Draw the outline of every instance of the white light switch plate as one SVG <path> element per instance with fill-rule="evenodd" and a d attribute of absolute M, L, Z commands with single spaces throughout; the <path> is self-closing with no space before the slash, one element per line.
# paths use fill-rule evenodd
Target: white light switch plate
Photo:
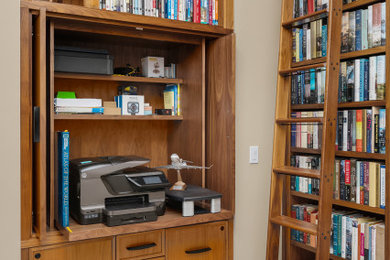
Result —
<path fill-rule="evenodd" d="M 259 162 L 258 155 L 258 148 L 260 147 L 256 146 L 250 146 L 250 154 L 249 163 L 252 164 L 257 164 Z"/>

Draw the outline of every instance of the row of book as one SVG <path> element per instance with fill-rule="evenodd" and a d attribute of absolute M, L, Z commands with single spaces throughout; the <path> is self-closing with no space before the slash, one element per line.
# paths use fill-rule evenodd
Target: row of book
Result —
<path fill-rule="evenodd" d="M 181 115 L 180 88 L 180 84 L 174 84 L 172 85 L 167 85 L 164 90 L 163 92 L 164 102 L 164 108 L 167 109 L 171 109 L 172 111 L 172 115 Z"/>
<path fill-rule="evenodd" d="M 384 2 L 368 6 L 368 9 L 362 9 L 350 12 L 344 12 L 342 17 L 341 40 L 341 52 L 344 53 L 354 51 L 363 50 L 384 45 L 386 40 L 386 3 Z"/>
<path fill-rule="evenodd" d="M 380 153 L 384 154 L 386 151 L 385 143 L 386 143 L 385 135 L 386 127 L 386 109 L 377 107 L 372 107 L 372 109 L 346 110 L 342 110 L 338 111 L 337 121 L 338 123 L 336 141 L 336 148 L 340 151 L 351 151 L 371 153 Z"/>
<path fill-rule="evenodd" d="M 384 221 L 352 211 L 346 211 L 334 210 L 332 213 L 332 227 L 331 225 L 332 232 L 330 253 L 343 258 L 355 260 L 360 259 L 381 260 L 385 259 L 384 255 L 385 227 Z"/>
<path fill-rule="evenodd" d="M 318 224 L 318 207 L 317 205 L 309 204 L 295 204 L 291 206 L 291 216 L 292 218 L 307 222 L 314 224 Z M 292 229 L 291 230 L 291 239 L 298 242 L 303 243 L 312 247 L 316 247 L 317 243 L 317 237 L 304 232 Z"/>
<path fill-rule="evenodd" d="M 55 113 L 60 114 L 86 114 L 84 113 L 93 114 L 101 114 L 105 111 L 104 110 L 102 106 L 102 100 L 100 99 L 86 98 L 55 98 L 54 101 L 54 109 Z"/>
<path fill-rule="evenodd" d="M 291 125 L 291 147 L 301 148 L 320 149 L 322 140 L 322 125 L 318 124 L 304 124 L 299 123 Z M 295 112 L 291 113 L 291 118 L 300 118 L 323 117 L 323 111 L 303 111 L 301 112 Z"/>
<path fill-rule="evenodd" d="M 164 18 L 169 19 L 214 25 L 218 25 L 218 5 L 219 0 L 100 0 L 100 9 L 108 10 L 112 11 L 123 12 L 140 15 Z"/>
<path fill-rule="evenodd" d="M 373 207 L 385 208 L 385 176 L 386 170 L 385 165 L 377 162 L 366 161 L 362 161 L 354 159 L 335 159 L 335 167 L 333 183 L 334 198 L 358 203 L 356 204 L 367 205 Z"/>
<path fill-rule="evenodd" d="M 315 12 L 320 11 L 324 9 L 327 9 L 328 5 L 328 0 L 294 0 L 293 5 L 293 17 L 296 18 L 314 13 Z"/>
<path fill-rule="evenodd" d="M 379 56 L 372 56 L 367 59 L 366 58 L 346 61 L 340 63 L 339 90 L 339 102 L 356 102 L 372 100 L 384 100 L 385 96 L 386 74 L 386 55 L 381 55 Z"/>
<path fill-rule="evenodd" d="M 290 186 L 291 190 L 309 194 L 319 195 L 320 183 L 319 179 L 315 179 L 297 176 L 290 176 Z M 321 161 L 320 156 L 308 156 L 292 155 L 290 165 L 294 167 L 309 169 L 320 169 Z"/>
<path fill-rule="evenodd" d="M 294 106 L 294 104 L 319 104 L 324 102 L 325 84 L 326 76 L 326 72 L 325 68 L 318 68 L 316 69 L 312 69 L 305 71 L 294 72 L 291 76 L 291 102 Z"/>
<path fill-rule="evenodd" d="M 292 62 L 299 62 L 327 56 L 326 55 L 327 51 L 327 20 L 328 19 L 324 18 L 304 24 L 301 28 L 292 28 L 292 51 L 293 49 L 292 58 Z"/>

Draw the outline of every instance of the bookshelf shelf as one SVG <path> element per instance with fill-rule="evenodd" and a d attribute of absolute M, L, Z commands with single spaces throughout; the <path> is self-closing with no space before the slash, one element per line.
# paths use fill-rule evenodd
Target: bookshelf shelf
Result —
<path fill-rule="evenodd" d="M 295 241 L 292 240 L 290 243 L 294 246 L 314 253 L 316 252 L 316 248 L 314 248 L 308 245 L 306 245 L 302 243 Z M 333 260 L 345 260 L 345 259 L 334 255 L 330 255 L 329 258 Z"/>
<path fill-rule="evenodd" d="M 57 79 L 74 79 L 83 80 L 106 81 L 125 82 L 140 83 L 144 83 L 167 84 L 181 84 L 184 82 L 183 79 L 158 78 L 135 77 L 128 76 L 112 75 L 96 75 L 92 74 L 70 73 L 66 73 L 56 72 L 54 76 Z"/>
<path fill-rule="evenodd" d="M 335 152 L 336 156 L 345 157 L 357 158 L 361 159 L 365 159 L 382 160 L 386 160 L 386 156 L 385 154 L 375 153 L 356 152 L 349 151 L 337 151 Z"/>
<path fill-rule="evenodd" d="M 311 154 L 321 154 L 321 150 L 319 149 L 302 148 L 295 147 L 291 147 L 290 150 L 293 153 Z"/>
<path fill-rule="evenodd" d="M 310 110 L 322 110 L 323 108 L 323 104 L 294 104 L 296 105 L 291 105 L 291 110 L 293 111 Z"/>
<path fill-rule="evenodd" d="M 375 55 L 378 55 L 386 53 L 386 46 L 381 46 L 377 47 L 364 50 L 350 52 L 341 54 L 340 60 L 344 60 L 357 58 Z"/>
<path fill-rule="evenodd" d="M 320 19 L 328 16 L 328 12 L 327 9 L 323 9 L 323 10 L 318 11 L 311 14 L 292 19 L 292 20 L 284 22 L 282 24 L 283 27 L 288 28 L 312 21 Z"/>
<path fill-rule="evenodd" d="M 385 215 L 385 210 L 380 208 L 372 207 L 365 205 L 358 204 L 354 202 L 347 201 L 341 200 L 333 200 L 333 205 L 335 205 L 350 208 L 362 211 L 373 213 L 381 215 Z"/>
<path fill-rule="evenodd" d="M 366 6 L 374 4 L 378 2 L 382 2 L 384 0 L 358 0 L 354 2 L 353 2 L 343 5 L 343 11 L 347 11 L 357 9 L 362 8 Z"/>
<path fill-rule="evenodd" d="M 374 100 L 376 101 L 371 101 L 353 102 L 339 103 L 339 108 L 367 108 L 375 106 L 384 107 L 386 106 L 386 101 L 384 100 Z"/>
<path fill-rule="evenodd" d="M 320 178 L 320 174 L 319 170 L 315 170 L 309 169 L 300 168 L 288 166 L 282 166 L 284 167 L 274 168 L 273 171 L 280 174 L 281 174 L 298 176 L 312 178 Z"/>
<path fill-rule="evenodd" d="M 326 57 L 320 57 L 322 58 L 318 58 L 310 60 L 303 61 L 297 62 L 291 64 L 291 68 L 297 68 L 299 70 L 306 67 L 307 66 L 318 64 L 324 65 L 322 64 L 326 62 Z"/>
<path fill-rule="evenodd" d="M 296 191 L 290 191 L 291 195 L 295 197 L 303 198 L 312 200 L 317 201 L 318 201 L 318 195 L 309 194 Z"/>
<path fill-rule="evenodd" d="M 175 121 L 179 121 L 183 120 L 183 116 L 172 116 L 160 115 L 138 116 L 133 116 L 111 115 L 102 115 L 76 114 L 56 114 L 54 117 L 55 120 L 164 120 L 168 121 L 172 120 Z"/>
<path fill-rule="evenodd" d="M 285 124 L 302 123 L 321 123 L 323 122 L 323 118 L 316 118 L 312 117 L 314 118 L 294 118 L 276 119 L 276 123 L 281 124 Z"/>
<path fill-rule="evenodd" d="M 279 74 L 283 76 L 287 76 L 291 74 L 292 73 L 303 70 L 307 70 L 315 68 L 318 68 L 326 66 L 326 65 L 324 62 L 323 64 L 319 63 L 311 65 L 303 66 L 296 68 L 288 69 L 284 70 L 280 70 L 279 73 Z"/>

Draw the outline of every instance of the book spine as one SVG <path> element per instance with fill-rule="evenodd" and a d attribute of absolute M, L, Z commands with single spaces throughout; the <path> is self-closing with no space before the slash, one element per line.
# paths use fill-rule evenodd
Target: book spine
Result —
<path fill-rule="evenodd" d="M 359 59 L 360 68 L 359 69 L 359 101 L 364 101 L 364 69 L 365 60 L 363 59 Z M 357 77 L 356 75 L 355 80 Z"/>
<path fill-rule="evenodd" d="M 367 33 L 368 27 L 368 11 L 367 9 L 363 9 L 362 12 L 361 21 L 362 19 L 361 34 L 361 44 L 362 50 L 368 49 L 368 31 Z"/>
<path fill-rule="evenodd" d="M 363 151 L 362 134 L 362 110 L 356 110 L 356 146 L 356 150 L 357 152 L 361 152 Z"/>
<path fill-rule="evenodd" d="M 339 183 L 340 177 L 340 160 L 335 160 L 335 167 L 334 184 L 334 198 L 338 200 L 340 199 L 340 192 L 339 188 L 340 182 Z"/>
<path fill-rule="evenodd" d="M 356 185 L 357 181 L 356 170 L 356 159 L 351 159 L 350 162 L 350 191 L 351 189 L 350 196 L 350 201 L 355 202 L 356 202 Z"/>
<path fill-rule="evenodd" d="M 368 21 L 367 25 L 368 29 L 367 27 L 368 48 L 372 48 L 373 46 L 373 13 L 373 6 L 371 5 L 369 6 L 368 7 L 368 16 L 367 21 Z"/>
<path fill-rule="evenodd" d="M 366 152 L 368 153 L 372 153 L 373 151 L 371 150 L 372 144 L 372 133 L 373 129 L 372 122 L 373 124 L 372 117 L 372 110 L 366 110 L 367 116 L 367 124 L 366 133 L 367 131 L 366 138 Z"/>
<path fill-rule="evenodd" d="M 364 180 L 365 182 L 364 177 L 365 179 L 364 170 L 364 162 L 359 162 L 360 170 L 360 199 L 359 203 L 362 205 L 364 205 Z"/>
<path fill-rule="evenodd" d="M 356 50 L 355 41 L 356 38 L 355 33 L 356 26 L 355 25 L 355 13 L 354 11 L 349 13 L 349 30 L 348 39 L 349 37 L 348 46 L 348 51 L 351 52 Z"/>
<path fill-rule="evenodd" d="M 361 38 L 362 22 L 361 16 L 362 12 L 362 10 L 357 10 L 355 13 L 355 27 L 356 25 L 355 31 L 356 29 L 355 36 L 355 48 L 358 52 L 358 50 L 362 50 L 361 42 Z"/>
<path fill-rule="evenodd" d="M 356 178 L 355 193 L 356 199 L 355 197 L 355 202 L 358 204 L 360 204 L 360 198 L 361 192 L 360 188 L 361 184 L 360 185 L 361 175 L 361 163 L 360 161 L 356 161 L 355 172 L 356 170 Z"/>
<path fill-rule="evenodd" d="M 386 182 L 385 184 L 386 176 L 386 170 L 385 165 L 380 165 L 380 208 L 385 208 L 385 204 L 386 188 Z"/>
<path fill-rule="evenodd" d="M 381 44 L 382 46 L 386 45 L 386 2 L 383 2 L 381 8 Z"/>
<path fill-rule="evenodd" d="M 341 36 L 341 52 L 344 53 L 348 52 L 348 42 L 349 34 L 348 36 L 349 26 L 349 12 L 344 12 L 342 15 L 342 19 Z"/>
<path fill-rule="evenodd" d="M 59 204 L 58 202 L 59 208 L 59 217 L 61 226 L 65 228 L 69 226 L 69 132 L 59 132 L 58 143 L 59 141 L 59 162 L 58 164 L 60 168 L 58 172 L 59 172 L 59 183 L 58 181 L 59 189 Z"/>
<path fill-rule="evenodd" d="M 376 199 L 377 189 L 377 185 L 376 187 L 377 182 L 376 177 L 377 176 L 376 171 L 376 163 L 372 162 L 369 162 L 369 203 L 368 205 L 372 207 L 377 207 Z"/>
<path fill-rule="evenodd" d="M 376 66 L 377 60 L 376 62 L 377 57 L 375 56 L 371 56 L 369 59 L 369 100 L 375 100 L 377 99 L 376 94 L 376 75 L 377 71 Z"/>
<path fill-rule="evenodd" d="M 370 74 L 369 61 L 368 59 L 364 59 L 364 101 L 368 101 L 369 99 L 369 82 Z"/>
<path fill-rule="evenodd" d="M 348 61 L 347 64 L 347 92 L 346 99 L 347 97 L 347 102 L 353 102 L 354 98 L 354 89 L 355 77 L 354 70 L 355 68 L 354 61 Z"/>
<path fill-rule="evenodd" d="M 364 205 L 368 205 L 369 203 L 369 164 L 368 162 L 364 162 L 363 164 L 364 168 Z"/>
<path fill-rule="evenodd" d="M 321 51 L 322 57 L 326 57 L 327 53 L 327 38 L 328 30 L 327 25 L 323 25 L 322 28 L 322 36 L 321 40 L 322 39 L 321 45 L 322 53 Z"/>
<path fill-rule="evenodd" d="M 316 57 L 321 57 L 322 55 L 322 47 L 321 49 L 322 41 L 322 19 L 316 21 L 316 53 Z"/>
<path fill-rule="evenodd" d="M 354 101 L 359 103 L 361 95 L 360 86 L 360 79 L 361 81 L 360 70 L 361 66 L 360 63 L 360 59 L 356 59 L 354 62 Z"/>
<path fill-rule="evenodd" d="M 381 55 L 376 57 L 377 62 L 376 69 L 377 74 L 376 77 L 376 99 L 379 100 L 384 100 L 385 96 L 385 92 L 386 72 L 385 68 L 386 64 L 386 60 L 385 55 Z"/>
<path fill-rule="evenodd" d="M 386 140 L 385 136 L 386 124 L 386 109 L 380 109 L 379 112 L 379 153 L 385 154 L 386 152 L 386 146 L 385 148 Z"/>
<path fill-rule="evenodd" d="M 308 24 L 304 24 L 302 28 L 302 34 L 303 32 L 302 39 L 302 60 L 307 60 L 307 36 Z"/>
<path fill-rule="evenodd" d="M 381 10 L 382 4 L 380 3 L 378 3 L 373 5 L 373 9 L 372 14 L 373 12 L 372 19 L 372 47 L 377 47 L 381 45 L 381 34 L 382 36 L 381 29 Z"/>
<path fill-rule="evenodd" d="M 341 200 L 345 200 L 346 189 L 345 188 L 345 160 L 340 160 L 340 198 Z"/>
<path fill-rule="evenodd" d="M 342 151 L 348 151 L 348 110 L 344 110 L 343 113 L 343 144 L 342 142 L 343 147 Z"/>
<path fill-rule="evenodd" d="M 345 160 L 345 197 L 344 199 L 348 201 L 351 201 L 351 161 L 349 160 Z"/>

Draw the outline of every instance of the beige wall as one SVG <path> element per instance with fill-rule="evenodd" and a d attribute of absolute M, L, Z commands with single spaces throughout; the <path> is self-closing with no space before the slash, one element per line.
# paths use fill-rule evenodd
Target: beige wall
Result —
<path fill-rule="evenodd" d="M 281 0 L 235 0 L 235 30 L 237 35 L 236 48 L 236 174 L 236 205 L 234 247 L 234 259 L 256 260 L 265 259 L 270 178 L 271 170 L 273 130 L 278 54 L 278 46 L 280 26 Z M 259 145 L 259 164 L 249 164 L 249 145 Z"/>
<path fill-rule="evenodd" d="M 19 47 L 19 0 L 12 0 L 10 1 L 2 1 L 2 13 L 0 16 L 0 30 L 1 34 L 0 49 L 1 53 L 0 57 L 0 89 L 1 93 L 0 112 L 0 206 L 0 231 L 2 235 L 0 237 L 0 259 L 6 259 L 8 260 L 19 259 L 20 251 L 20 210 L 19 151 Z"/>

